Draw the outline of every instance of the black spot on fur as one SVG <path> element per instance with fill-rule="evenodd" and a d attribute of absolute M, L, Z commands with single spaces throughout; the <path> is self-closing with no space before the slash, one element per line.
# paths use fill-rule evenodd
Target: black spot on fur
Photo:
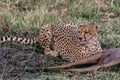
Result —
<path fill-rule="evenodd" d="M 45 37 L 47 37 L 46 34 Z"/>
<path fill-rule="evenodd" d="M 5 40 L 7 40 L 7 37 L 5 35 Z"/>
<path fill-rule="evenodd" d="M 18 39 L 18 37 L 16 37 L 15 41 L 19 40 Z"/>
<path fill-rule="evenodd" d="M 25 42 L 29 41 L 27 40 L 26 38 Z"/>
<path fill-rule="evenodd" d="M 30 39 L 30 44 L 32 41 L 32 39 Z"/>
<path fill-rule="evenodd" d="M 1 36 L 0 41 L 3 41 L 3 37 L 2 38 Z"/>
<path fill-rule="evenodd" d="M 19 41 L 22 42 L 22 39 Z"/>
<path fill-rule="evenodd" d="M 10 40 L 13 40 L 13 37 L 10 37 Z"/>
<path fill-rule="evenodd" d="M 8 37 L 9 38 L 10 38 L 9 34 Z"/>

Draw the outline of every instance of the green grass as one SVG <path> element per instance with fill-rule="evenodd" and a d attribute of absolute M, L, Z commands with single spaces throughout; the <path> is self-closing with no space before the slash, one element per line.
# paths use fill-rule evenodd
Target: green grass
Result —
<path fill-rule="evenodd" d="M 9 34 L 16 35 L 24 37 L 33 37 L 38 35 L 40 27 L 45 24 L 54 23 L 70 23 L 81 24 L 85 23 L 96 24 L 100 25 L 99 32 L 100 42 L 102 47 L 105 48 L 113 48 L 120 47 L 120 0 L 113 0 L 115 1 L 112 6 L 109 1 L 108 3 L 106 0 L 96 0 L 96 3 L 95 0 L 1 0 L 0 3 L 0 36 L 7 35 Z M 119 80 L 119 77 L 117 75 L 113 76 L 110 75 L 112 74 L 101 72 L 100 74 L 101 80 L 115 80 Z M 62 75 L 59 80 L 63 79 L 66 80 L 79 80 L 79 77 L 83 77 L 84 80 L 85 80 L 85 76 L 81 75 L 83 76 L 74 75 L 76 76 L 72 77 L 74 79 L 67 78 L 63 76 Z M 44 74 L 40 77 L 41 79 L 42 80 L 57 80 L 50 77 L 51 75 Z M 93 73 L 87 73 L 89 74 L 84 74 L 87 76 L 91 75 Z M 100 80 L 99 78 L 93 78 L 95 79 L 90 79 L 93 80 Z M 61 74 L 59 73 L 61 75 L 63 74 L 61 72 Z M 84 2 L 79 2 L 82 1 Z M 113 15 L 110 14 L 112 13 Z"/>

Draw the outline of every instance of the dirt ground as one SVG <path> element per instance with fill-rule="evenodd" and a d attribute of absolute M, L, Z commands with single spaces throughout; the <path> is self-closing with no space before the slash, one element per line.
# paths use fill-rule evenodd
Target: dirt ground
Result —
<path fill-rule="evenodd" d="M 20 78 L 22 75 L 22 77 L 26 77 L 29 76 L 29 73 L 26 72 L 26 68 L 29 67 L 42 67 L 43 65 L 44 55 L 40 54 L 37 54 L 33 52 L 35 51 L 31 48 L 26 47 L 26 46 L 16 44 L 10 43 L 12 44 L 5 44 L 1 46 L 3 47 L 0 47 L 0 70 L 1 78 L 0 80 L 2 79 L 5 80 L 14 80 Z M 30 76 L 34 77 L 37 75 L 33 74 Z M 8 45 L 7 46 L 7 47 L 4 46 Z"/>
<path fill-rule="evenodd" d="M 62 64 L 67 61 L 63 61 L 61 58 L 57 58 L 57 59 L 50 56 L 45 56 L 42 51 L 36 52 L 34 48 L 33 47 L 29 45 L 25 45 L 13 42 L 9 42 L 7 43 L 1 44 L 0 51 L 0 73 L 1 77 L 0 75 L 0 80 L 18 80 L 24 78 L 34 78 L 40 76 L 40 75 L 43 71 L 42 70 L 38 71 L 34 71 L 33 73 L 32 69 L 35 68 L 46 66 Z"/>

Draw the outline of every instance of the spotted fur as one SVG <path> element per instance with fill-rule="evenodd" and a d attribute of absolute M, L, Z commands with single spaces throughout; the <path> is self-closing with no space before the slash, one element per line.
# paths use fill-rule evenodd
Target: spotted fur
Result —
<path fill-rule="evenodd" d="M 38 40 L 42 46 L 45 50 L 44 53 L 48 55 L 49 54 L 53 56 L 57 56 L 59 53 L 62 57 L 63 58 L 70 60 L 68 61 L 75 62 L 86 57 L 92 56 L 93 55 L 97 53 L 102 51 L 101 47 L 98 40 L 98 32 L 96 27 L 85 24 L 79 27 L 76 26 L 71 24 L 63 24 L 61 25 L 45 25 L 41 27 L 40 33 L 39 40 Z M 50 48 L 52 44 L 53 50 L 50 49 Z"/>
<path fill-rule="evenodd" d="M 2 36 L 4 37 L 0 37 L 0 42 L 11 41 L 16 41 L 21 43 L 22 44 L 32 44 L 37 42 L 37 38 L 30 39 L 18 37 L 16 36 Z"/>

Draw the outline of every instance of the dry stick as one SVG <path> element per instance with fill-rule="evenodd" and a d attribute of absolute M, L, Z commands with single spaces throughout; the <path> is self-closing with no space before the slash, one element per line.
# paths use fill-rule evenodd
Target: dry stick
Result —
<path fill-rule="evenodd" d="M 100 68 L 105 68 L 116 65 L 116 64 L 120 64 L 120 59 L 115 59 L 117 60 L 114 60 L 108 63 L 100 65 L 102 67 Z"/>
<path fill-rule="evenodd" d="M 110 54 L 112 52 L 109 50 L 104 50 L 106 51 L 102 51 L 102 52 L 87 58 L 83 59 L 82 59 L 79 61 L 72 63 L 65 64 L 58 66 L 48 67 L 44 67 L 44 69 L 60 69 L 69 68 L 76 65 L 82 64 L 91 63 L 101 58 L 102 56 Z"/>
<path fill-rule="evenodd" d="M 101 67 L 100 65 L 96 65 L 94 66 L 93 66 L 86 68 L 75 69 L 69 68 L 71 69 L 64 69 L 65 71 L 76 72 L 90 72 L 94 70 L 95 70 L 95 71 Z"/>
<path fill-rule="evenodd" d="M 99 65 L 92 66 L 87 68 L 75 69 L 64 69 L 65 71 L 78 72 L 90 72 L 94 70 L 100 69 L 101 68 L 105 68 L 116 65 L 116 64 L 120 64 L 120 59 L 116 60 L 114 60 L 108 63 Z"/>

